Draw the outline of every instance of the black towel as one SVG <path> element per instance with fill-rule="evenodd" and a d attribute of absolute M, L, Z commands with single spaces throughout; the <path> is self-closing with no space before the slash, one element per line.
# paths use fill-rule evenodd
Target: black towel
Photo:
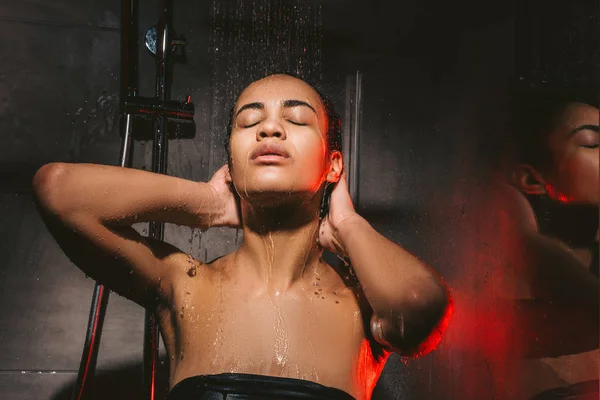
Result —
<path fill-rule="evenodd" d="M 168 395 L 167 400 L 275 400 L 355 400 L 350 394 L 338 389 L 324 386 L 313 382 L 296 379 L 248 374 L 225 373 L 214 375 L 200 375 L 187 378 L 176 384 Z"/>

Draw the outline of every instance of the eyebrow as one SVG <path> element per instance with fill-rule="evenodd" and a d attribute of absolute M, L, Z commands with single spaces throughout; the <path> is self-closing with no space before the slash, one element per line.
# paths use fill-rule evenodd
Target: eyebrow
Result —
<path fill-rule="evenodd" d="M 292 99 L 293 100 L 283 100 L 282 104 L 284 108 L 291 108 L 295 107 L 302 106 L 306 107 L 310 109 L 316 114 L 315 108 L 305 101 Z M 247 109 L 252 109 L 263 110 L 265 107 L 264 103 L 256 102 L 252 102 L 254 103 L 249 103 L 244 105 L 236 112 L 235 117 L 236 117 L 243 111 Z"/>
<path fill-rule="evenodd" d="M 311 105 L 304 101 L 298 100 L 286 100 L 282 103 L 284 108 L 289 108 L 301 106 L 307 107 L 312 110 L 316 115 L 316 111 Z"/>
<path fill-rule="evenodd" d="M 596 125 L 583 125 L 579 126 L 570 132 L 570 136 L 572 136 L 579 132 L 580 131 L 585 130 L 589 130 L 593 131 L 597 133 L 600 133 L 600 126 Z"/>

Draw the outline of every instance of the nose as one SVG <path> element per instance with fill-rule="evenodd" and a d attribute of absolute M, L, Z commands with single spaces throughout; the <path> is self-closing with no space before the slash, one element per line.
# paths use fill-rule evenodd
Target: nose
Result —
<path fill-rule="evenodd" d="M 259 128 L 257 132 L 257 140 L 259 141 L 266 138 L 270 138 L 274 137 L 282 140 L 286 140 L 286 133 L 284 128 L 278 120 L 274 118 L 271 118 L 264 121 Z"/>

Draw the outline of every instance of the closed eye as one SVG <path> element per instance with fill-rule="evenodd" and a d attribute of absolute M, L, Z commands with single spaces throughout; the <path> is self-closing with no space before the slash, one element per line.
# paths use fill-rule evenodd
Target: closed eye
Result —
<path fill-rule="evenodd" d="M 309 124 L 297 122 L 292 120 L 289 120 L 287 121 L 294 125 L 299 126 L 306 126 Z"/>
<path fill-rule="evenodd" d="M 244 124 L 243 128 L 250 128 L 255 126 L 259 124 L 260 121 L 258 121 L 256 122 L 251 124 L 245 125 Z"/>
<path fill-rule="evenodd" d="M 599 147 L 600 140 L 600 133 L 596 131 L 594 126 L 587 126 L 587 129 L 583 129 L 579 131 L 578 135 L 581 142 L 580 144 L 582 147 L 595 149 Z"/>

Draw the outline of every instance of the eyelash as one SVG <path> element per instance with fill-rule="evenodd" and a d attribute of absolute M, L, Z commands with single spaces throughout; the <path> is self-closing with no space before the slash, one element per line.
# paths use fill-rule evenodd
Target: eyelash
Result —
<path fill-rule="evenodd" d="M 289 120 L 287 121 L 294 125 L 299 126 L 305 126 L 308 124 L 303 123 L 299 123 Z"/>
<path fill-rule="evenodd" d="M 589 148 L 598 148 L 599 146 L 598 142 L 597 144 L 589 145 L 582 145 L 582 147 Z"/>
<path fill-rule="evenodd" d="M 303 123 L 298 123 L 290 120 L 286 120 L 290 123 L 297 126 L 307 126 L 307 124 Z M 250 125 L 246 125 L 242 127 L 244 128 L 250 128 L 255 126 L 259 124 L 260 122 L 261 121 L 254 123 Z"/>

